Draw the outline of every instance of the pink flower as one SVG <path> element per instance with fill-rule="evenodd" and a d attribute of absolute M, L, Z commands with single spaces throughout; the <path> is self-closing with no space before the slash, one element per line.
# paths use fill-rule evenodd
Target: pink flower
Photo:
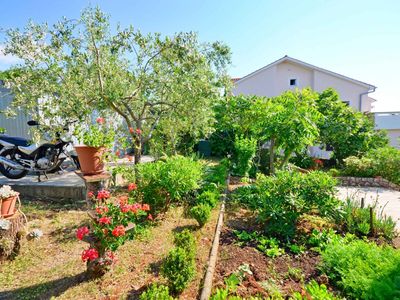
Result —
<path fill-rule="evenodd" d="M 99 224 L 111 224 L 111 217 L 103 217 L 99 219 Z"/>
<path fill-rule="evenodd" d="M 78 228 L 76 232 L 76 237 L 80 240 L 82 240 L 84 237 L 85 236 L 89 234 L 89 230 L 88 227 L 85 226 L 85 227 Z"/>
<path fill-rule="evenodd" d="M 141 135 L 142 132 L 141 129 L 137 128 L 136 130 L 136 134 Z"/>
<path fill-rule="evenodd" d="M 123 225 L 119 225 L 117 226 L 113 229 L 112 234 L 113 236 L 117 237 L 125 235 L 125 227 Z"/>
<path fill-rule="evenodd" d="M 99 191 L 98 191 L 97 195 L 97 199 L 100 200 L 108 199 L 110 196 L 110 192 L 106 190 L 101 190 Z"/>
<path fill-rule="evenodd" d="M 147 217 L 148 220 L 153 220 L 153 218 L 152 214 L 149 214 Z"/>
<path fill-rule="evenodd" d="M 131 134 L 134 133 L 134 129 L 131 127 L 129 127 L 129 131 Z"/>
<path fill-rule="evenodd" d="M 97 250 L 93 248 L 89 248 L 89 249 L 83 251 L 81 257 L 83 262 L 90 261 L 91 261 L 98 258 L 99 256 L 99 254 Z"/>
<path fill-rule="evenodd" d="M 89 191 L 87 195 L 89 199 L 90 198 L 94 198 L 94 192 L 93 191 Z"/>
<path fill-rule="evenodd" d="M 142 210 L 145 211 L 149 211 L 150 209 L 150 205 L 148 204 L 143 204 L 142 206 Z"/>
<path fill-rule="evenodd" d="M 106 206 L 98 206 L 100 207 L 96 207 L 96 210 L 97 214 L 101 215 L 108 212 L 108 207 Z"/>
<path fill-rule="evenodd" d="M 131 210 L 131 206 L 127 204 L 125 204 L 121 206 L 120 207 L 121 212 L 126 213 L 130 211 Z"/>
<path fill-rule="evenodd" d="M 99 116 L 96 120 L 97 123 L 100 124 L 104 124 L 105 120 L 104 118 L 100 117 Z"/>
<path fill-rule="evenodd" d="M 128 191 L 133 191 L 137 189 L 137 185 L 134 183 L 130 183 L 128 186 Z"/>
<path fill-rule="evenodd" d="M 124 195 L 122 196 L 120 196 L 119 199 L 119 204 L 120 206 L 124 205 L 128 203 L 128 196 Z"/>

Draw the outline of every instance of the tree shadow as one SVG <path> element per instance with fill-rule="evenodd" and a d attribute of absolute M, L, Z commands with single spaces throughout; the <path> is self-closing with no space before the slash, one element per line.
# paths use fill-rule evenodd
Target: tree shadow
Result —
<path fill-rule="evenodd" d="M 135 300 L 140 299 L 140 295 L 145 291 L 146 291 L 151 284 L 152 283 L 145 285 L 144 285 L 139 288 L 131 290 L 127 296 L 127 299 L 130 300 Z"/>
<path fill-rule="evenodd" d="M 77 224 L 75 224 L 71 226 L 67 226 L 53 230 L 49 235 L 53 238 L 54 238 L 57 243 L 63 243 L 70 242 L 76 240 L 76 230 L 80 227 L 84 226 L 88 226 L 88 222 L 89 221 L 85 220 Z"/>
<path fill-rule="evenodd" d="M 86 272 L 83 272 L 76 275 L 62 278 L 51 281 L 38 284 L 27 287 L 20 288 L 12 290 L 4 291 L 0 292 L 0 300 L 11 299 L 32 299 L 49 300 L 60 295 L 70 288 L 88 280 L 86 276 Z"/>
<path fill-rule="evenodd" d="M 179 233 L 186 229 L 192 232 L 193 231 L 195 231 L 199 229 L 199 226 L 197 225 L 191 224 L 189 225 L 179 226 L 175 227 L 172 231 L 175 233 Z"/>

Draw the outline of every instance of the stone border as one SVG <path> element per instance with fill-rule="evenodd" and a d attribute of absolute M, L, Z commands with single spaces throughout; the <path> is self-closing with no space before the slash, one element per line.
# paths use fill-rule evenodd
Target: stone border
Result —
<path fill-rule="evenodd" d="M 400 191 L 400 186 L 389 181 L 381 177 L 370 178 L 368 177 L 336 177 L 341 185 L 345 186 L 349 186 L 370 187 L 379 187 Z"/>
<path fill-rule="evenodd" d="M 226 187 L 223 195 L 222 196 L 222 202 L 219 214 L 219 216 L 216 228 L 213 242 L 209 257 L 208 262 L 207 270 L 204 278 L 202 291 L 200 296 L 200 300 L 208 300 L 211 295 L 213 283 L 213 279 L 216 263 L 218 255 L 218 251 L 220 235 L 223 224 L 223 220 L 225 208 L 225 203 L 227 195 L 230 178 L 230 174 L 228 174 L 226 182 Z"/>

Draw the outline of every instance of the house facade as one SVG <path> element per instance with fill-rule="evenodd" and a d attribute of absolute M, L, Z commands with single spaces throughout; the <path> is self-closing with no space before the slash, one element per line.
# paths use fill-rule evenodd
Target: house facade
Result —
<path fill-rule="evenodd" d="M 254 95 L 270 97 L 277 96 L 286 91 L 298 88 L 299 89 L 309 87 L 318 92 L 321 92 L 330 87 L 335 89 L 340 94 L 341 99 L 356 110 L 363 112 L 372 112 L 373 104 L 376 100 L 369 96 L 374 92 L 376 87 L 370 84 L 338 74 L 334 72 L 314 66 L 305 62 L 286 56 L 280 59 L 241 78 L 237 78 L 234 82 L 233 94 L 236 95 L 242 94 L 247 95 Z"/>
<path fill-rule="evenodd" d="M 375 112 L 374 115 L 376 129 L 382 129 L 386 130 L 389 138 L 390 143 L 392 146 L 400 149 L 400 112 Z"/>

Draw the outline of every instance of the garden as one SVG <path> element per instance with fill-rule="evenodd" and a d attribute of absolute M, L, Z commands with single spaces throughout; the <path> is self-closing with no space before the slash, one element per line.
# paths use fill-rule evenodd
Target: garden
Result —
<path fill-rule="evenodd" d="M 37 117 L 44 126 L 35 132 L 39 137 L 44 129 L 57 136 L 66 124 L 73 125 L 69 130 L 81 144 L 77 150 L 84 180 L 106 176 L 99 184 L 87 184 L 87 199 L 71 202 L 24 199 L 5 185 L 0 190 L 2 214 L 0 222 L 0 299 L 215 299 L 400 299 L 400 245 L 396 230 L 396 222 L 376 206 L 369 206 L 355 198 L 339 199 L 336 189 L 346 177 L 383 178 L 395 187 L 400 185 L 400 151 L 389 146 L 385 132 L 375 130 L 371 117 L 356 111 L 344 104 L 335 90 L 328 89 L 320 93 L 308 89 L 288 91 L 276 97 L 233 96 L 227 70 L 230 63 L 230 49 L 221 42 L 201 43 L 195 33 L 180 33 L 167 38 L 155 33 L 145 35 L 131 27 L 112 29 L 107 16 L 97 8 L 87 8 L 78 21 L 63 20 L 50 28 L 45 24 L 29 23 L 25 29 L 9 29 L 5 51 L 20 58 L 23 64 L 0 75 L 10 86 L 15 96 L 10 110 L 20 107 Z M 308 147 L 317 145 L 331 154 L 328 158 L 312 157 Z M 110 163 L 126 156 L 135 163 L 122 165 Z M 19 231 L 11 220 L 15 213 L 22 219 Z M 154 162 L 141 163 L 142 154 L 152 155 Z M 211 150 L 211 157 L 199 148 L 200 142 Z M 12 230 L 13 240 L 2 233 Z M 11 198 L 14 202 L 3 209 Z"/>

